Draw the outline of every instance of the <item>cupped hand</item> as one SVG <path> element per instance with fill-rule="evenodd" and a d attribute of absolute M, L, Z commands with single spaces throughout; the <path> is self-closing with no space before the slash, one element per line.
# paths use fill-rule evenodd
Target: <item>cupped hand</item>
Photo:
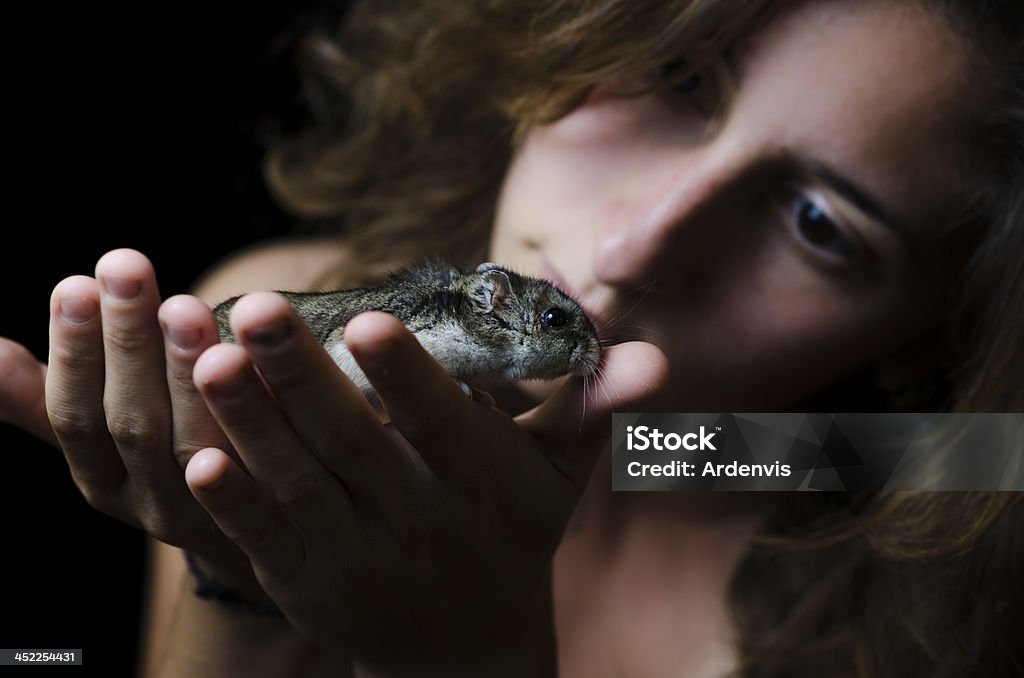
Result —
<path fill-rule="evenodd" d="M 0 422 L 11 424 L 51 444 L 57 444 L 47 416 L 45 402 L 45 384 L 47 365 L 38 361 L 27 348 L 9 339 L 0 337 Z"/>
<path fill-rule="evenodd" d="M 185 473 L 191 489 L 224 531 L 246 552 L 263 587 L 295 626 L 315 639 L 344 648 L 365 665 L 396 676 L 415 666 L 415 675 L 501 674 L 496 665 L 510 666 L 511 675 L 525 675 L 551 659 L 550 565 L 564 528 L 611 430 L 609 412 L 652 394 L 666 378 L 667 364 L 662 352 L 649 344 L 626 344 L 608 350 L 601 377 L 587 389 L 575 377 L 537 408 L 513 419 L 487 402 L 470 398 L 397 320 L 380 312 L 360 315 L 346 327 L 345 342 L 383 401 L 392 424 L 386 425 L 279 295 L 260 293 L 242 298 L 232 311 L 232 329 L 243 345 L 215 345 L 198 358 L 194 373 L 197 386 L 250 473 L 243 472 L 226 453 L 213 447 L 195 454 Z"/>
<path fill-rule="evenodd" d="M 16 350 L 8 353 L 17 357 L 7 362 L 36 399 L 24 396 L 6 409 L 17 414 L 11 421 L 62 448 L 77 486 L 91 506 L 124 522 L 141 527 L 158 540 L 194 551 L 215 578 L 255 599 L 263 596 L 246 558 L 230 540 L 226 539 L 188 490 L 182 470 L 195 451 L 211 444 L 231 449 L 228 441 L 196 392 L 191 377 L 194 362 L 203 351 L 218 340 L 211 311 L 195 297 L 178 296 L 161 303 L 152 264 L 139 252 L 123 249 L 106 254 L 96 263 L 96 277 L 74 276 L 59 282 L 51 297 L 49 369 L 37 362 L 33 368 Z"/>

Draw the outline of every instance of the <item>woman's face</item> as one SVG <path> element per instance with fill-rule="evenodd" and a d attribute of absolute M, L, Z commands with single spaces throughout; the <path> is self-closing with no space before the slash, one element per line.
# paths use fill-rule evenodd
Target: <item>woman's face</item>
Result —
<path fill-rule="evenodd" d="M 863 367 L 914 352 L 914 343 L 941 318 L 951 270 L 961 254 L 937 247 L 939 230 L 964 203 L 969 180 L 956 126 L 970 83 L 966 52 L 944 19 L 909 4 L 824 2 L 806 5 L 731 49 L 724 58 L 734 92 L 715 121 L 708 115 L 720 97 L 710 74 L 671 91 L 630 98 L 609 95 L 624 83 L 604 83 L 577 109 L 553 124 L 532 129 L 510 168 L 499 204 L 491 256 L 500 263 L 557 282 L 580 301 L 615 338 L 651 340 L 669 355 L 673 375 L 663 403 L 678 411 L 746 411 L 796 408 L 820 390 Z"/>

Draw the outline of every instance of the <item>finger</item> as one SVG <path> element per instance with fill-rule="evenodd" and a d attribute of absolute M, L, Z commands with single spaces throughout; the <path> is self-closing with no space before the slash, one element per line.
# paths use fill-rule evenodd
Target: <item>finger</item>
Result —
<path fill-rule="evenodd" d="M 197 387 L 217 421 L 226 434 L 254 479 L 271 493 L 286 512 L 294 519 L 310 529 L 318 529 L 325 515 L 345 516 L 351 514 L 346 492 L 336 477 L 327 471 L 297 437 L 260 380 L 244 348 L 233 344 L 218 344 L 207 349 L 196 362 L 193 376 Z"/>
<path fill-rule="evenodd" d="M 241 548 L 251 560 L 256 572 L 265 576 L 260 579 L 269 578 L 279 584 L 289 581 L 302 571 L 304 560 L 304 548 L 300 534 L 270 497 L 223 451 L 216 448 L 204 448 L 192 456 L 185 470 L 186 483 L 197 501 L 201 504 L 224 534 Z"/>
<path fill-rule="evenodd" d="M 347 488 L 366 497 L 381 497 L 381 488 L 403 482 L 401 476 L 406 468 L 403 455 L 380 423 L 377 413 L 350 379 L 338 367 L 284 297 L 274 293 L 256 293 L 245 296 L 236 303 L 231 314 L 232 330 L 249 353 L 299 437 L 330 471 L 343 480 Z"/>
<path fill-rule="evenodd" d="M 58 444 L 46 411 L 45 394 L 46 365 L 40 362 L 23 346 L 13 341 L 0 337 L 0 422 L 10 423 L 55 446 Z"/>
<path fill-rule="evenodd" d="M 195 362 L 205 349 L 218 342 L 216 326 L 211 312 L 204 302 L 193 296 L 178 295 L 165 300 L 158 310 L 158 320 L 163 331 L 167 382 L 172 414 L 172 435 L 175 458 L 180 468 L 184 469 L 192 455 L 205 446 L 218 447 L 233 455 L 234 451 L 194 385 L 192 375 Z"/>
<path fill-rule="evenodd" d="M 74 276 L 61 281 L 54 289 L 50 300 L 49 352 L 45 388 L 45 397 L 48 417 L 56 438 L 64 452 L 76 484 L 91 505 L 104 512 L 127 521 L 134 520 L 127 515 L 123 495 L 126 483 L 125 469 L 107 429 L 102 403 L 104 384 L 104 355 L 97 283 L 94 279 L 83 276 Z"/>
<path fill-rule="evenodd" d="M 441 469 L 459 461 L 453 453 L 455 447 L 448 443 L 459 421 L 472 414 L 472 407 L 482 406 L 467 397 L 458 384 L 397 319 L 385 313 L 366 313 L 353 318 L 345 328 L 345 341 L 350 351 L 383 401 L 394 425 L 431 466 Z"/>
<path fill-rule="evenodd" d="M 668 378 L 669 366 L 666 356 L 654 345 L 642 342 L 632 342 L 612 347 L 605 352 L 600 370 L 590 383 L 578 376 L 569 380 L 545 401 L 532 410 L 517 417 L 517 423 L 545 445 L 552 453 L 552 461 L 570 478 L 585 481 L 601 447 L 611 434 L 611 413 L 626 409 L 653 395 L 663 387 Z"/>
<path fill-rule="evenodd" d="M 154 271 L 148 259 L 134 250 L 120 249 L 107 253 L 97 262 L 96 273 L 101 292 L 100 299 L 105 359 L 105 385 L 103 401 L 108 428 L 122 458 L 136 495 L 141 498 L 187 494 L 180 482 L 180 471 L 171 454 L 171 412 L 166 378 L 162 334 L 156 317 L 160 301 Z"/>

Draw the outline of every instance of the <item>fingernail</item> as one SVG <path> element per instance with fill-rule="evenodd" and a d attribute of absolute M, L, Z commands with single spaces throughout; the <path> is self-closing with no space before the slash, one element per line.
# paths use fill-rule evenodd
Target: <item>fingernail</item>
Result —
<path fill-rule="evenodd" d="M 128 301 L 133 299 L 138 296 L 141 291 L 141 281 L 135 279 L 131 279 L 107 277 L 100 277 L 99 281 L 104 291 L 113 298 L 122 301 Z"/>
<path fill-rule="evenodd" d="M 229 374 L 219 379 L 206 381 L 206 385 L 214 396 L 230 398 L 238 395 L 244 392 L 247 383 L 248 375 L 244 372 L 238 372 Z"/>
<path fill-rule="evenodd" d="M 165 325 L 165 332 L 172 344 L 181 349 L 190 349 L 196 346 L 202 338 L 203 334 L 201 329 L 193 327 L 170 325 Z"/>
<path fill-rule="evenodd" d="M 280 319 L 263 326 L 250 329 L 245 332 L 245 338 L 252 342 L 268 348 L 280 344 L 289 334 L 289 325 L 284 319 Z"/>
<path fill-rule="evenodd" d="M 73 298 L 68 297 L 59 299 L 59 312 L 64 321 L 71 325 L 77 326 L 86 324 L 95 318 L 97 310 L 97 306 L 95 300 L 88 298 Z"/>

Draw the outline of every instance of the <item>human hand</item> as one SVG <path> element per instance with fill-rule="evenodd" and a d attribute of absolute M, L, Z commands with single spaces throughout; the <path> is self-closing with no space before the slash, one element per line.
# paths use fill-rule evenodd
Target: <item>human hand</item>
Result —
<path fill-rule="evenodd" d="M 11 424 L 51 444 L 57 444 L 46 413 L 44 389 L 47 369 L 46 364 L 38 361 L 27 348 L 9 339 L 0 337 L 0 422 Z"/>
<path fill-rule="evenodd" d="M 232 311 L 232 329 L 243 345 L 218 345 L 207 350 L 194 365 L 197 386 L 251 474 L 244 473 L 223 451 L 211 448 L 196 453 L 185 472 L 190 488 L 224 531 L 246 552 L 262 585 L 293 625 L 312 638 L 341 647 L 368 668 L 388 673 L 499 675 L 502 665 L 513 675 L 541 675 L 541 666 L 553 667 L 550 583 L 551 559 L 595 461 L 610 432 L 609 412 L 654 393 L 667 375 L 666 359 L 653 345 L 636 343 L 609 349 L 602 374 L 586 393 L 579 378 L 569 381 L 545 403 L 514 420 L 489 404 L 470 399 L 395 318 L 374 312 L 351 320 L 344 341 L 384 402 L 394 426 L 382 425 L 376 412 L 332 361 L 282 296 L 260 293 L 241 298 Z"/>
<path fill-rule="evenodd" d="M 264 597 L 242 552 L 227 540 L 187 489 L 182 470 L 195 451 L 209 445 L 231 447 L 194 388 L 191 375 L 196 357 L 218 340 L 211 312 L 198 298 L 183 296 L 171 298 L 161 305 L 152 264 L 138 252 L 122 249 L 105 254 L 96 264 L 96 278 L 75 275 L 57 284 L 51 298 L 49 367 L 29 364 L 27 357 L 8 347 L 6 363 L 26 390 L 18 403 L 8 399 L 4 417 L 62 448 L 77 486 L 91 506 L 124 522 L 143 528 L 155 539 L 193 551 L 215 578 L 254 599 Z"/>

